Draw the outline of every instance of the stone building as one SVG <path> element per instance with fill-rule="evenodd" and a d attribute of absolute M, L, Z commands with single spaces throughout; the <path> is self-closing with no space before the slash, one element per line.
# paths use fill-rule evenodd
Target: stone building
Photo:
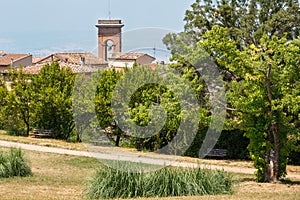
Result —
<path fill-rule="evenodd" d="M 106 61 L 111 57 L 111 54 L 117 53 L 121 53 L 122 51 L 122 27 L 124 26 L 121 21 L 122 20 L 98 20 L 98 24 L 96 26 L 98 29 L 98 57 Z"/>

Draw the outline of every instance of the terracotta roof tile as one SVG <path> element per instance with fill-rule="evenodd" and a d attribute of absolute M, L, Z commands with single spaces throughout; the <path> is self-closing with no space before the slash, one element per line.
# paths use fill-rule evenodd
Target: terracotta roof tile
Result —
<path fill-rule="evenodd" d="M 55 61 L 59 61 L 71 64 L 78 64 L 97 65 L 106 63 L 104 61 L 93 54 L 91 53 L 55 53 L 36 62 L 38 64 L 46 63 Z"/>
<path fill-rule="evenodd" d="M 106 65 L 100 66 L 94 67 L 96 66 L 83 65 L 79 64 L 75 64 L 67 63 L 62 61 L 58 61 L 59 64 L 61 68 L 66 67 L 70 67 L 74 74 L 75 73 L 87 73 L 96 72 L 100 69 L 107 67 Z M 25 73 L 38 74 L 43 66 L 45 66 L 45 63 L 40 63 L 42 64 L 36 64 L 32 66 L 26 67 L 25 66 L 24 71 Z"/>
<path fill-rule="evenodd" d="M 28 54 L 5 54 L 2 56 L 0 56 L 0 65 L 10 65 L 12 60 L 15 62 L 22 59 L 32 55 Z"/>
<path fill-rule="evenodd" d="M 32 62 L 33 64 L 37 63 L 42 60 L 46 58 L 46 56 L 33 56 L 32 58 Z"/>
<path fill-rule="evenodd" d="M 144 56 L 146 56 L 153 57 L 145 53 L 122 53 L 120 54 L 115 54 L 110 58 L 113 59 L 128 60 L 136 60 L 141 57 Z"/>

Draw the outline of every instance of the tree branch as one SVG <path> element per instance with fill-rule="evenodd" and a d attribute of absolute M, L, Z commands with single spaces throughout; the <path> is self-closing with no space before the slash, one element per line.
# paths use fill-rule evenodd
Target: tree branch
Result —
<path fill-rule="evenodd" d="M 270 78 L 271 80 L 270 76 L 271 72 L 271 67 L 272 67 L 271 63 L 268 63 L 268 66 L 266 76 L 266 82 L 268 99 L 270 104 L 272 103 L 272 99 L 271 86 L 271 82 Z"/>

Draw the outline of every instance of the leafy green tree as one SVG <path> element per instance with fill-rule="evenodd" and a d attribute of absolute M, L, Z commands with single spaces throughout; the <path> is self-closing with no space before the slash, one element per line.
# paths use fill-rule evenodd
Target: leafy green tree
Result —
<path fill-rule="evenodd" d="M 13 134 L 22 135 L 28 136 L 29 134 L 32 115 L 32 104 L 33 96 L 31 88 L 31 80 L 30 82 L 31 75 L 23 73 L 22 68 L 20 69 L 15 69 L 10 71 L 9 78 L 12 84 L 13 89 L 7 93 L 6 105 L 4 113 L 5 113 L 7 120 L 6 129 Z"/>
<path fill-rule="evenodd" d="M 68 67 L 61 68 L 57 62 L 46 65 L 41 69 L 39 74 L 32 77 L 32 89 L 34 94 L 34 102 L 33 100 L 34 108 L 34 126 L 38 128 L 45 129 L 50 129 L 54 132 L 54 137 L 60 139 L 70 140 L 72 136 L 76 135 L 75 124 L 73 120 L 72 103 L 72 98 L 75 76 L 71 69 Z"/>
<path fill-rule="evenodd" d="M 197 106 L 199 102 L 196 98 L 204 93 L 203 85 L 197 74 L 194 74 L 192 70 L 187 69 L 181 74 L 170 68 L 158 67 L 153 71 L 147 66 L 137 66 L 127 70 L 115 89 L 117 92 L 113 95 L 114 101 L 115 112 L 120 114 L 115 115 L 117 120 L 125 132 L 131 135 L 131 141 L 137 149 L 145 149 L 153 151 L 157 151 L 162 153 L 182 155 L 193 140 L 197 132 L 198 128 L 208 121 L 205 117 L 207 116 L 206 109 L 201 109 Z M 172 68 L 179 68 L 182 66 L 177 65 Z"/>
<path fill-rule="evenodd" d="M 106 70 L 101 74 L 100 79 L 98 82 L 95 97 L 95 108 L 98 119 L 101 128 L 101 130 L 102 128 L 110 139 L 112 135 L 116 135 L 115 146 L 119 146 L 121 135 L 122 137 L 122 132 L 116 123 L 112 112 L 111 105 L 112 94 L 116 85 L 118 81 L 122 76 L 123 72 L 118 71 L 114 69 L 110 69 L 112 70 Z"/>
<path fill-rule="evenodd" d="M 98 123 L 97 117 L 95 113 L 95 101 L 96 87 L 95 87 L 98 83 L 99 77 L 101 74 L 100 70 L 99 72 L 91 74 L 89 77 L 84 74 L 77 74 L 76 79 L 74 84 L 73 101 L 72 103 L 74 120 L 76 124 L 77 138 L 76 140 L 88 143 L 95 139 L 92 136 L 96 134 L 92 131 L 97 129 Z M 90 138 L 89 132 L 93 134 Z"/>
<path fill-rule="evenodd" d="M 183 41 L 187 44 L 194 44 L 199 41 L 206 31 L 211 30 L 213 26 L 217 25 L 223 27 L 228 28 L 228 33 L 231 39 L 237 43 L 239 50 L 244 47 L 248 47 L 252 44 L 258 45 L 260 42 L 260 38 L 264 35 L 283 37 L 286 32 L 287 39 L 293 39 L 298 37 L 300 33 L 300 9 L 298 0 L 276 0 L 271 2 L 266 0 L 218 0 L 214 1 L 210 0 L 196 0 L 196 2 L 191 5 L 191 9 L 187 10 L 185 16 L 184 21 L 186 22 L 184 32 L 178 34 L 170 33 L 164 38 L 164 42 L 170 50 L 171 50 L 175 53 L 181 50 L 179 41 Z"/>
<path fill-rule="evenodd" d="M 184 32 L 178 34 L 170 33 L 162 40 L 173 55 L 173 59 L 187 66 L 203 59 L 203 54 L 214 61 L 228 83 L 227 88 L 233 94 L 227 106 L 228 117 L 233 124 L 241 124 L 237 128 L 243 128 L 250 140 L 249 150 L 255 162 L 255 166 L 258 170 L 257 175 L 259 181 L 276 181 L 285 174 L 288 140 L 295 137 L 287 137 L 287 133 L 294 134 L 294 124 L 299 118 L 298 97 L 298 83 L 293 76 L 298 76 L 300 70 L 287 73 L 287 71 L 294 68 L 298 52 L 295 38 L 300 36 L 300 13 L 299 2 L 295 0 L 274 1 L 256 0 L 219 0 L 215 1 L 207 0 L 197 0 L 186 13 L 185 19 L 186 23 Z M 288 86 L 283 83 L 278 77 L 294 83 Z M 289 100 L 282 96 L 289 96 Z M 294 59 L 293 63 L 289 62 Z M 281 77 L 284 73 L 285 77 Z"/>
<path fill-rule="evenodd" d="M 249 148 L 254 164 L 257 169 L 256 173 L 258 181 L 273 182 L 277 182 L 280 178 L 286 174 L 286 166 L 288 154 L 289 136 L 298 133 L 293 120 L 293 114 L 299 114 L 300 90 L 300 71 L 299 62 L 300 44 L 299 40 L 288 41 L 287 37 L 279 38 L 275 36 L 270 38 L 267 36 L 262 37 L 259 47 L 253 44 L 248 48 L 240 50 L 234 41 L 228 37 L 230 29 L 218 27 L 213 27 L 212 31 L 207 31 L 202 40 L 199 44 L 209 53 L 215 53 L 219 55 L 215 60 L 220 65 L 225 66 L 239 78 L 229 83 L 228 100 L 230 104 L 234 109 L 231 109 L 233 116 L 232 123 L 243 129 L 246 135 L 250 140 Z"/>
<path fill-rule="evenodd" d="M 7 105 L 8 91 L 7 87 L 5 83 L 4 78 L 3 76 L 0 76 L 0 129 L 4 129 L 5 127 L 5 123 L 6 125 L 7 119 L 5 113 L 5 109 Z"/>

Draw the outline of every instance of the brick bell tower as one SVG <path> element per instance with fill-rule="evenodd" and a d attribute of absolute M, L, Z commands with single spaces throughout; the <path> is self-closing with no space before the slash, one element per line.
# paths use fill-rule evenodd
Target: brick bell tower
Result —
<path fill-rule="evenodd" d="M 98 24 L 96 26 L 98 29 L 98 57 L 106 61 L 107 61 L 110 56 L 115 53 L 121 53 L 122 47 L 122 30 L 121 30 L 124 25 L 122 24 L 121 20 L 98 20 Z"/>

